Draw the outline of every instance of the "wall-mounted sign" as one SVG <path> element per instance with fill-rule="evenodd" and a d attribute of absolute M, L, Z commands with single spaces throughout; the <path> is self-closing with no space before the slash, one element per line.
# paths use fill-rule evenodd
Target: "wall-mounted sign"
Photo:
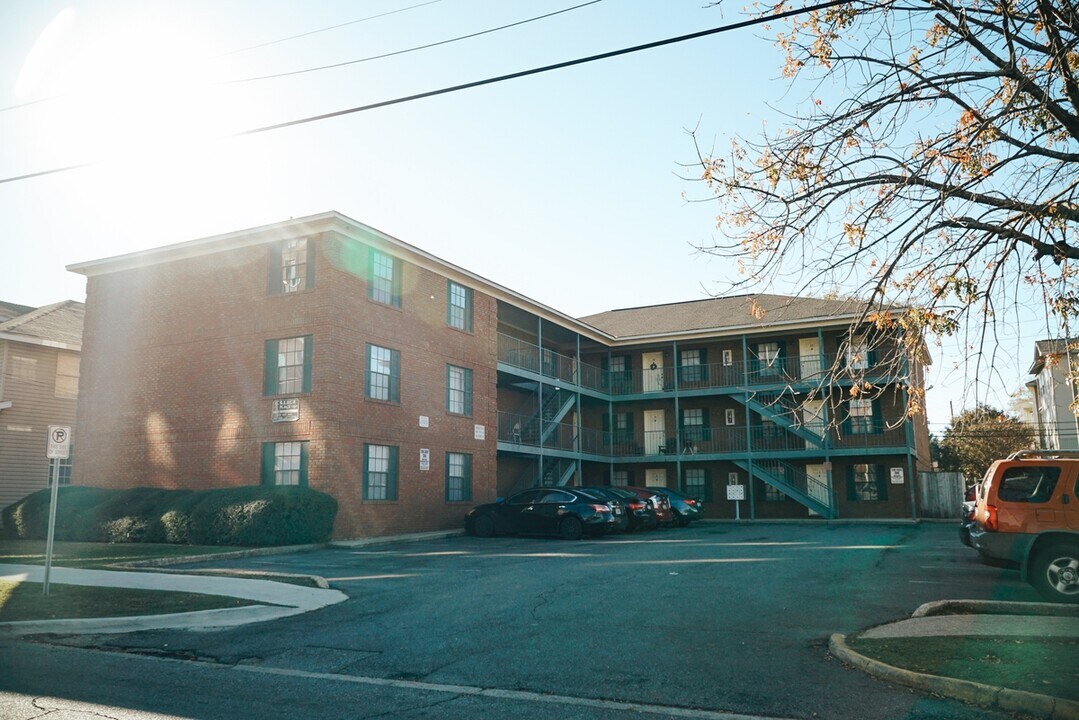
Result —
<path fill-rule="evenodd" d="M 745 485 L 739 485 L 730 485 L 726 486 L 727 501 L 740 501 L 745 500 Z"/>
<path fill-rule="evenodd" d="M 282 398 L 273 400 L 271 418 L 272 422 L 290 422 L 299 420 L 300 412 L 300 407 L 299 398 Z"/>
<path fill-rule="evenodd" d="M 901 467 L 892 467 L 890 470 L 890 484 L 899 485 L 904 483 L 904 469 Z"/>
<path fill-rule="evenodd" d="M 474 427 L 474 439 L 479 440 L 485 440 L 485 426 L 477 423 Z"/>
<path fill-rule="evenodd" d="M 421 471 L 430 471 L 430 450 L 426 448 L 421 448 L 419 452 L 419 463 Z"/>
<path fill-rule="evenodd" d="M 429 417 L 422 415 L 419 418 L 419 427 L 424 428 L 428 428 L 430 424 Z"/>

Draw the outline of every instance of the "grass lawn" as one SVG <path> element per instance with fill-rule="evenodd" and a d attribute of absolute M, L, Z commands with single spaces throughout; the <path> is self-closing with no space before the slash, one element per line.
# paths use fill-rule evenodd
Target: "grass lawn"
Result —
<path fill-rule="evenodd" d="M 202 555 L 221 553 L 245 549 L 231 546 L 188 546 L 182 545 L 129 543 L 121 544 L 66 542 L 55 542 L 53 561 L 54 566 L 82 568 L 103 568 L 114 563 L 170 557 Z M 0 563 L 44 565 L 46 542 L 33 540 L 0 540 Z"/>
<path fill-rule="evenodd" d="M 993 637 L 929 637 L 925 638 L 855 639 L 848 641 L 851 647 L 862 654 L 894 666 L 915 671 L 1038 693 L 1071 700 L 1079 700 L 1079 640 Z"/>
<path fill-rule="evenodd" d="M 51 583 L 49 596 L 42 596 L 42 583 L 28 582 L 16 582 L 0 580 L 0 622 L 97 617 L 116 617 L 172 613 L 245 606 L 257 603 L 244 599 L 200 594 L 68 585 Z"/>

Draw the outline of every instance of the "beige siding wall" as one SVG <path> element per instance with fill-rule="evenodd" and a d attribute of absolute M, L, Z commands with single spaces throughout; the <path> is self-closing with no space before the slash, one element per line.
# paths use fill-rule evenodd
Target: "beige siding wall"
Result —
<path fill-rule="evenodd" d="M 48 461 L 45 455 L 48 425 L 74 425 L 76 402 L 74 398 L 56 397 L 56 370 L 58 354 L 78 355 L 74 353 L 28 344 L 0 340 L 0 400 L 12 402 L 12 407 L 0 411 L 0 509 L 32 492 L 47 487 Z M 73 441 L 77 444 L 79 435 L 73 431 Z"/>

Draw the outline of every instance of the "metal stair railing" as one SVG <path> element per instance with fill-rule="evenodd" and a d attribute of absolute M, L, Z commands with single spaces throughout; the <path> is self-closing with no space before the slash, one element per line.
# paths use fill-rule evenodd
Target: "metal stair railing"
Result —
<path fill-rule="evenodd" d="M 794 401 L 792 397 L 786 394 L 765 393 L 752 396 L 744 403 L 752 410 L 782 429 L 786 430 L 819 447 L 823 447 L 826 427 L 823 421 L 819 418 L 811 424 L 806 424 L 801 416 L 802 406 Z M 735 394 L 734 400 L 743 400 Z"/>
<path fill-rule="evenodd" d="M 827 519 L 834 519 L 838 515 L 832 501 L 831 488 L 825 483 L 809 475 L 799 468 L 782 460 L 755 460 L 751 469 L 755 476 L 780 490 L 793 499 Z M 745 470 L 750 471 L 750 463 L 746 460 L 733 460 L 735 465 Z"/>

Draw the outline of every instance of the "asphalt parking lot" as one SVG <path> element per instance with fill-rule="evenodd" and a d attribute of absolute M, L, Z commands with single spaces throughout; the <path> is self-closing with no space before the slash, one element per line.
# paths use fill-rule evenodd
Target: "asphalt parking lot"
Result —
<path fill-rule="evenodd" d="M 177 657 L 294 677 L 405 681 L 420 690 L 444 685 L 522 691 L 564 701 L 614 700 L 670 709 L 701 709 L 766 717 L 897 718 L 987 718 L 993 714 L 892 686 L 845 667 L 826 653 L 830 633 L 855 631 L 907 616 L 921 603 L 948 598 L 1038 600 L 1015 572 L 981 565 L 971 550 L 959 544 L 954 524 L 702 524 L 692 527 L 574 542 L 545 538 L 449 538 L 428 542 L 308 552 L 203 565 L 320 574 L 351 597 L 347 602 L 304 616 L 221 632 L 152 632 L 71 642 L 137 652 L 168 647 Z"/>

